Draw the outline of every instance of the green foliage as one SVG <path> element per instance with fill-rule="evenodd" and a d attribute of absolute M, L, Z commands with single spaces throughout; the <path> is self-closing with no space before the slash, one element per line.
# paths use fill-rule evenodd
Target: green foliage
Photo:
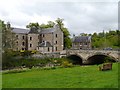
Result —
<path fill-rule="evenodd" d="M 21 56 L 31 56 L 33 54 L 32 51 L 26 50 L 23 51 L 22 49 L 20 52 Z"/>
<path fill-rule="evenodd" d="M 65 37 L 67 38 L 64 38 L 64 48 L 66 48 L 70 49 L 72 45 L 72 42 L 70 38 L 69 37 Z"/>
<path fill-rule="evenodd" d="M 39 24 L 37 23 L 29 23 L 26 27 L 31 29 L 33 26 L 37 29 L 39 29 Z"/>
<path fill-rule="evenodd" d="M 105 57 L 105 59 L 104 63 L 108 63 L 112 62 L 110 57 Z"/>
<path fill-rule="evenodd" d="M 113 49 L 116 48 L 118 49 L 120 46 L 119 38 L 120 40 L 119 35 L 120 37 L 120 31 L 118 30 L 113 30 L 115 31 L 111 31 L 104 33 L 106 32 L 101 33 L 97 33 L 99 34 L 95 33 L 93 34 L 92 37 L 92 46 L 93 48 L 97 48 L 102 49 L 108 47 L 112 47 Z"/>
<path fill-rule="evenodd" d="M 73 67 L 73 64 L 66 60 L 67 61 L 63 61 L 61 66 L 65 68 L 72 67 Z"/>
<path fill-rule="evenodd" d="M 12 49 L 13 49 L 14 46 L 15 48 L 15 42 L 16 38 L 15 37 L 15 33 L 12 32 L 12 30 L 11 26 L 9 22 L 7 24 L 3 23 L 5 22 L 0 20 L 0 29 L 2 32 L 2 47 L 4 52 L 4 49 L 9 49 L 7 48 Z"/>
<path fill-rule="evenodd" d="M 2 64 L 2 68 L 3 70 L 6 69 L 12 69 L 21 67 L 25 67 L 31 69 L 33 67 L 44 67 L 49 63 L 51 63 L 56 66 L 60 66 L 63 62 L 67 60 L 66 58 L 46 58 L 48 57 L 44 58 L 33 58 L 31 55 L 34 53 L 30 53 L 33 51 L 13 51 L 12 49 L 8 49 L 3 53 L 3 57 L 2 60 L 3 60 Z M 70 65 L 69 63 L 68 67 Z"/>

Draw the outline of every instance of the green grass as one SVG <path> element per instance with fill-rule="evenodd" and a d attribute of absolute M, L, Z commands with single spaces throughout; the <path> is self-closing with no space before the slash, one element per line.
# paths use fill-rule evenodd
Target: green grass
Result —
<path fill-rule="evenodd" d="M 92 66 L 88 66 L 82 67 L 83 66 L 78 66 L 71 68 L 59 68 L 51 70 L 44 70 L 36 69 L 24 72 L 18 73 L 3 74 L 3 78 L 2 87 L 5 88 L 118 88 L 118 63 L 114 63 L 113 65 L 113 69 L 112 70 L 104 71 L 99 71 L 97 65 Z"/>
<path fill-rule="evenodd" d="M 0 90 L 2 89 L 2 73 L 0 71 Z"/>

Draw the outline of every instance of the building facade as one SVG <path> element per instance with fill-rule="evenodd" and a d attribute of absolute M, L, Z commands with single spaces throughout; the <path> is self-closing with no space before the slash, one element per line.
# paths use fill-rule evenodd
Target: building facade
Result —
<path fill-rule="evenodd" d="M 17 50 L 28 50 L 28 36 L 29 30 L 25 29 L 17 28 L 13 28 L 12 30 L 15 34 L 15 47 L 12 49 Z"/>
<path fill-rule="evenodd" d="M 64 46 L 63 45 L 63 33 L 60 29 L 58 25 L 56 25 L 52 28 L 50 28 L 39 30 L 39 33 L 34 27 L 29 30 L 25 29 L 15 28 L 13 28 L 13 31 L 16 35 L 16 46 L 14 50 L 36 50 L 43 53 L 55 52 L 59 52 L 62 51 Z"/>
<path fill-rule="evenodd" d="M 91 36 L 74 36 L 73 39 L 72 44 L 72 48 L 75 49 L 91 49 Z"/>

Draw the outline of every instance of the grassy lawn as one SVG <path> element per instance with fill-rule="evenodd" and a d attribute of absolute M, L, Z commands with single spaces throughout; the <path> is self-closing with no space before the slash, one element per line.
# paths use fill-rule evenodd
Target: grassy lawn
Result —
<path fill-rule="evenodd" d="M 2 73 L 0 71 L 0 89 L 2 89 Z"/>
<path fill-rule="evenodd" d="M 91 66 L 78 66 L 71 68 L 60 68 L 49 70 L 44 70 L 36 69 L 20 73 L 7 74 L 3 74 L 3 78 L 2 87 L 5 88 L 118 88 L 118 63 L 114 63 L 113 65 L 113 69 L 109 71 L 99 71 L 97 65 Z"/>

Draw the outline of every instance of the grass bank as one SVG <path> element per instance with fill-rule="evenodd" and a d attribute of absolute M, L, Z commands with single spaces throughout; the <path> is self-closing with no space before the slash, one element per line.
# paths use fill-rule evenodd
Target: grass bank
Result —
<path fill-rule="evenodd" d="M 113 69 L 108 71 L 99 71 L 97 65 L 89 66 L 77 66 L 70 68 L 60 68 L 49 70 L 33 69 L 25 72 L 17 73 L 13 73 L 3 74 L 2 79 L 3 80 L 2 85 L 3 88 L 117 88 L 118 86 L 118 63 L 114 63 L 113 65 Z"/>

